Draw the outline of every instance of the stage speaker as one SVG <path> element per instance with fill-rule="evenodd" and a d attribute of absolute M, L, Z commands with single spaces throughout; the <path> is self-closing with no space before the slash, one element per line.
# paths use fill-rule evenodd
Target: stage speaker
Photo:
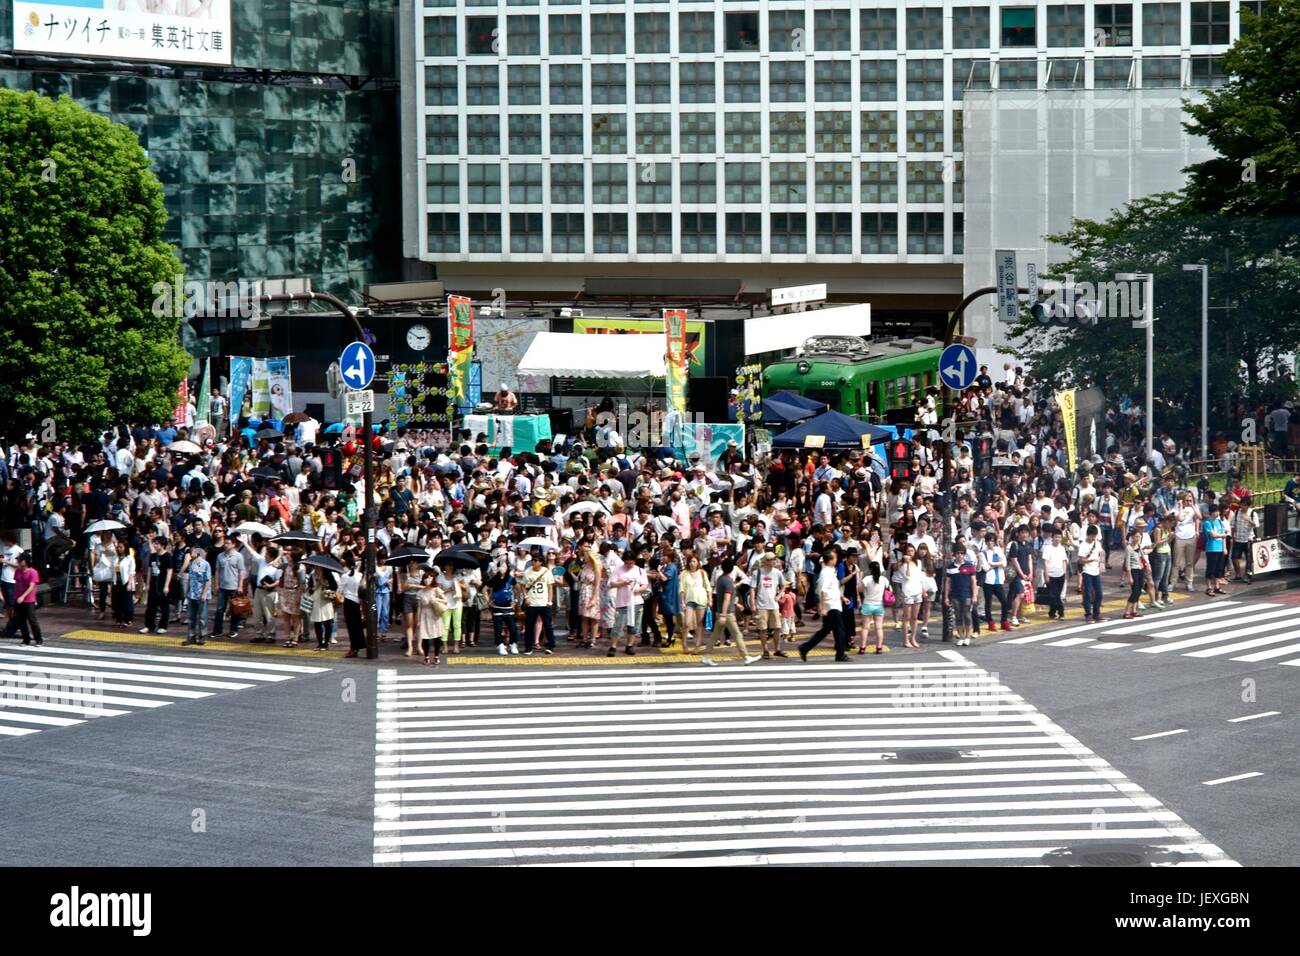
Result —
<path fill-rule="evenodd" d="M 690 379 L 688 386 L 688 408 L 691 413 L 702 417 L 702 421 L 710 423 L 727 423 L 729 380 L 725 377 L 700 377 Z"/>
<path fill-rule="evenodd" d="M 550 408 L 545 411 L 551 421 L 552 435 L 573 435 L 573 410 L 565 408 Z"/>
<path fill-rule="evenodd" d="M 1289 506 L 1283 502 L 1263 505 L 1262 537 L 1267 538 L 1278 537 L 1285 533 L 1287 521 L 1286 511 Z"/>

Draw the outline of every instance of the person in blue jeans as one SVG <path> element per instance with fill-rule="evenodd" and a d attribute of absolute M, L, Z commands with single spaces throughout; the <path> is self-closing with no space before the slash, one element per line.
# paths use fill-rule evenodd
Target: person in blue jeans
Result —
<path fill-rule="evenodd" d="M 204 548 L 195 545 L 190 552 L 190 559 L 186 568 L 187 579 L 188 625 L 187 637 L 182 645 L 205 644 L 204 636 L 206 629 L 208 604 L 212 595 L 212 570 L 204 555 Z"/>
<path fill-rule="evenodd" d="M 393 567 L 386 565 L 386 558 L 382 551 L 376 554 L 375 581 L 375 601 L 378 635 L 386 636 L 390 625 L 391 594 L 393 575 Z"/>
<path fill-rule="evenodd" d="M 1101 622 L 1102 589 L 1101 575 L 1105 554 L 1100 538 L 1100 528 L 1096 525 L 1089 525 L 1086 530 L 1084 542 L 1078 547 L 1077 558 L 1079 573 L 1079 588 L 1082 595 L 1085 623 Z"/>
<path fill-rule="evenodd" d="M 1228 527 L 1220 516 L 1220 510 L 1218 504 L 1210 504 L 1207 510 L 1208 515 L 1201 523 L 1205 541 L 1206 563 L 1206 595 L 1219 595 L 1224 594 L 1226 559 L 1226 542 L 1228 535 Z"/>

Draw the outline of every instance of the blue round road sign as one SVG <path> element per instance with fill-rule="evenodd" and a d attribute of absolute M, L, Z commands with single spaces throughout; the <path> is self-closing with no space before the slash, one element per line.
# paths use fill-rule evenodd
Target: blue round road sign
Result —
<path fill-rule="evenodd" d="M 376 369 L 375 357 L 371 349 L 364 342 L 353 342 L 346 346 L 341 355 L 339 364 L 342 377 L 347 387 L 354 390 L 365 389 L 372 383 Z"/>
<path fill-rule="evenodd" d="M 939 372 L 942 382 L 949 387 L 959 390 L 966 388 L 975 380 L 977 368 L 975 355 L 972 349 L 962 344 L 952 344 L 944 349 L 939 362 Z"/>

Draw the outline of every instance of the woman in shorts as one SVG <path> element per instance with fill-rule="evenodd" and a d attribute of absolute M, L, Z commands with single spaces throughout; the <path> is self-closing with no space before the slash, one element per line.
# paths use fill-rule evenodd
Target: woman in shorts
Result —
<path fill-rule="evenodd" d="M 875 654 L 886 653 L 888 649 L 884 643 L 884 593 L 891 588 L 888 579 L 884 576 L 879 561 L 869 561 L 866 575 L 861 576 L 860 589 L 862 621 L 858 653 L 865 654 L 869 634 L 874 630 L 875 640 Z"/>
<path fill-rule="evenodd" d="M 407 648 L 403 656 L 414 656 L 417 652 L 417 626 L 420 607 L 420 596 L 423 580 L 423 571 L 417 562 L 413 560 L 408 566 L 405 573 L 400 576 L 400 605 L 403 618 Z"/>
<path fill-rule="evenodd" d="M 684 653 L 698 653 L 704 642 L 704 616 L 710 602 L 711 590 L 709 579 L 702 569 L 698 553 L 693 550 L 686 553 L 685 569 L 680 576 L 680 593 L 683 609 L 683 630 L 682 637 Z M 695 647 L 689 646 L 693 635 L 695 639 Z"/>
<path fill-rule="evenodd" d="M 900 573 L 902 590 L 901 601 L 904 612 L 904 647 L 919 648 L 917 638 L 919 623 L 919 614 L 924 599 L 925 585 L 925 570 L 917 560 L 914 547 L 908 543 L 902 550 Z"/>

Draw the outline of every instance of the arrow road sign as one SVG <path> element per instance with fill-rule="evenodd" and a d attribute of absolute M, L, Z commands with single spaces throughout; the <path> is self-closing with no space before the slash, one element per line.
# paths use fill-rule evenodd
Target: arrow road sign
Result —
<path fill-rule="evenodd" d="M 967 388 L 975 378 L 977 365 L 974 353 L 967 345 L 954 344 L 945 348 L 940 358 L 939 369 L 941 378 L 945 384 L 954 389 L 959 390 Z"/>
<path fill-rule="evenodd" d="M 348 388 L 357 390 L 368 388 L 372 382 L 376 371 L 376 362 L 372 350 L 364 342 L 351 342 L 342 352 L 339 363 L 344 382 Z"/>

